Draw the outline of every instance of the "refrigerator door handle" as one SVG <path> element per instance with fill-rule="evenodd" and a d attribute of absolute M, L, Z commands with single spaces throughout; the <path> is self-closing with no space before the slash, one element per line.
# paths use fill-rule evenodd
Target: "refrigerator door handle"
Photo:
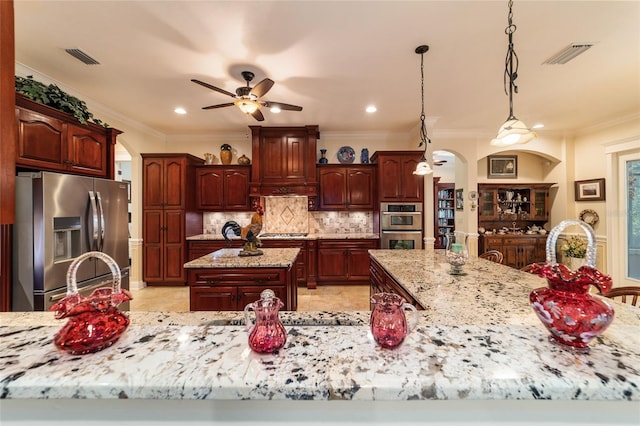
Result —
<path fill-rule="evenodd" d="M 94 191 L 88 191 L 90 200 L 90 204 L 92 216 L 93 229 L 92 230 L 93 236 L 90 250 L 97 250 L 98 240 L 98 234 L 99 230 L 97 205 L 96 198 Z"/>
<path fill-rule="evenodd" d="M 98 244 L 98 248 L 97 246 L 98 251 L 103 251 L 104 244 L 105 228 L 105 222 L 104 211 L 101 196 L 99 191 L 96 191 L 96 197 L 99 210 L 100 226 Z"/>

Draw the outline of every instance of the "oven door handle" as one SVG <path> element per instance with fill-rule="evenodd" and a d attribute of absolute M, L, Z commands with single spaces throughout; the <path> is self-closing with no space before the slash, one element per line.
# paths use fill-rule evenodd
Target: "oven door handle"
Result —
<path fill-rule="evenodd" d="M 405 216 L 411 216 L 420 215 L 423 213 L 421 212 L 394 212 L 382 211 L 384 212 L 380 212 L 384 215 L 388 215 Z"/>

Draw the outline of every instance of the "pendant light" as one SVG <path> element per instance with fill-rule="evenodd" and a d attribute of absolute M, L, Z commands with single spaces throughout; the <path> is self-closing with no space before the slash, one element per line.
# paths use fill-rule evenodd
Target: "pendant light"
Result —
<path fill-rule="evenodd" d="M 415 49 L 415 53 L 421 55 L 421 80 L 422 102 L 422 108 L 420 118 L 421 123 L 419 147 L 424 147 L 424 151 L 421 158 L 420 162 L 417 164 L 416 169 L 412 174 L 419 175 L 425 175 L 433 173 L 433 171 L 427 161 L 427 153 L 428 145 L 432 141 L 428 138 L 425 122 L 426 118 L 424 108 L 424 54 L 429 50 L 429 46 L 425 45 L 420 45 Z"/>
<path fill-rule="evenodd" d="M 516 26 L 512 23 L 513 14 L 512 9 L 513 1 L 509 0 L 508 5 L 509 9 L 508 16 L 508 24 L 504 31 L 508 36 L 508 48 L 505 62 L 504 81 L 505 92 L 509 97 L 509 116 L 505 122 L 500 128 L 496 138 L 491 141 L 491 145 L 498 146 L 508 146 L 518 144 L 524 144 L 536 138 L 537 134 L 529 129 L 523 122 L 515 117 L 513 113 L 513 92 L 518 93 L 518 88 L 515 83 L 518 76 L 518 58 L 515 52 L 513 42 L 513 35 L 516 30 Z"/>

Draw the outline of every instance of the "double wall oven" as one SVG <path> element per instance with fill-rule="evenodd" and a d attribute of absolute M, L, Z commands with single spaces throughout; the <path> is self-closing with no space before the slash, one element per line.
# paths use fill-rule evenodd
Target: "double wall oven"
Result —
<path fill-rule="evenodd" d="M 423 249 L 423 244 L 422 239 L 423 233 L 422 229 L 423 225 L 423 212 L 422 203 L 381 203 L 380 215 L 381 229 L 381 240 L 383 249 Z"/>

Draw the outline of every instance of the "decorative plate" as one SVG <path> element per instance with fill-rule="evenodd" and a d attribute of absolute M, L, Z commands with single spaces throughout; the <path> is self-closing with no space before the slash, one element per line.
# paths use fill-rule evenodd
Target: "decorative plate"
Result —
<path fill-rule="evenodd" d="M 474 201 L 478 199 L 478 192 L 476 191 L 470 191 L 468 195 L 469 200 Z"/>
<path fill-rule="evenodd" d="M 596 211 L 589 209 L 584 209 L 586 210 L 581 211 L 579 215 L 579 219 L 585 222 L 593 227 L 599 222 L 599 216 Z"/>
<path fill-rule="evenodd" d="M 355 152 L 353 148 L 349 146 L 344 146 L 339 149 L 337 153 L 337 157 L 339 162 L 344 164 L 349 163 L 353 163 L 355 159 Z"/>

